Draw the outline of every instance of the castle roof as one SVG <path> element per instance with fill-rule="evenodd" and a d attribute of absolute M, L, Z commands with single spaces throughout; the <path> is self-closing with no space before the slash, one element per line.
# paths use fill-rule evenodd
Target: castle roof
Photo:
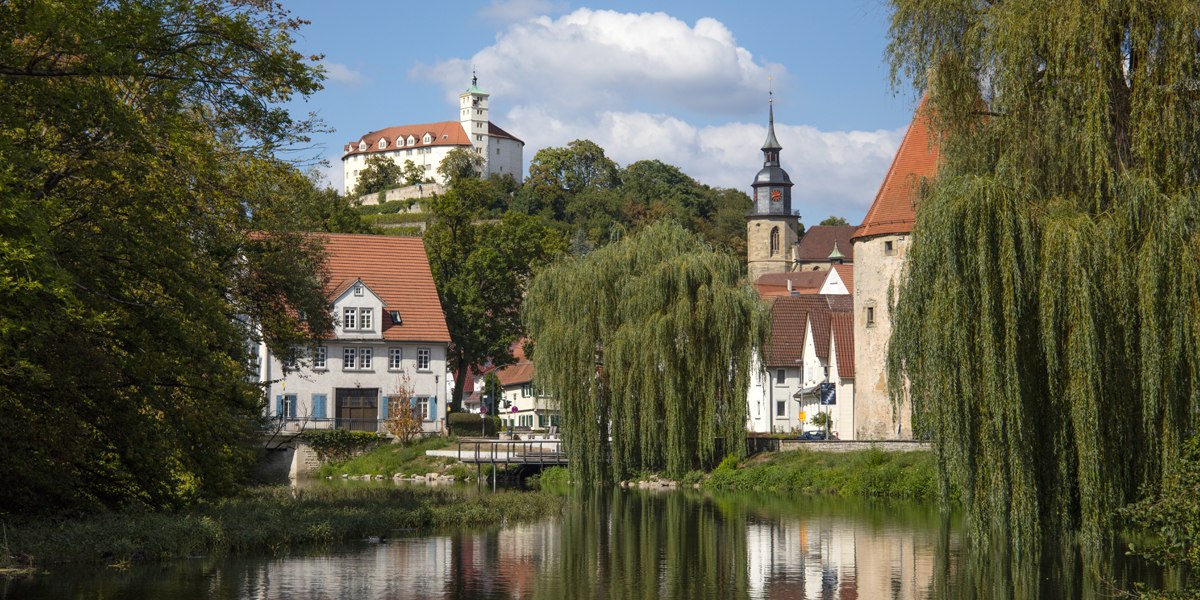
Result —
<path fill-rule="evenodd" d="M 915 222 L 915 204 L 919 199 L 923 181 L 936 175 L 940 155 L 928 115 L 928 97 L 924 96 L 921 100 L 871 207 L 853 236 L 854 240 L 881 235 L 910 233 Z"/>
<path fill-rule="evenodd" d="M 767 273 L 760 276 L 754 285 L 760 296 L 765 299 L 780 296 L 786 296 L 795 293 L 815 294 L 819 291 L 827 276 L 827 272 L 821 271 L 803 271 L 799 272 Z"/>
<path fill-rule="evenodd" d="M 358 140 L 350 142 L 344 147 L 343 159 L 356 154 L 368 154 L 380 152 L 393 152 L 399 149 L 442 146 L 472 147 L 472 142 L 459 121 L 444 121 L 435 123 L 395 126 L 371 132 L 363 136 Z M 524 142 L 489 121 L 488 136 L 514 140 L 523 146 Z M 381 149 L 378 143 L 381 138 L 386 141 L 386 147 Z M 428 144 L 424 140 L 427 133 L 431 138 Z M 407 141 L 411 135 L 413 142 L 410 146 Z M 398 144 L 396 140 L 403 140 L 405 144 Z M 364 149 L 360 150 L 360 144 L 365 145 Z"/>
<path fill-rule="evenodd" d="M 402 322 L 398 324 L 381 314 L 382 337 L 386 340 L 437 342 L 450 342 L 450 337 L 423 243 L 420 238 L 355 234 L 321 234 L 326 254 L 325 266 L 329 279 L 325 290 L 328 298 L 335 299 L 357 281 L 361 281 L 384 302 L 384 312 L 399 311 Z"/>

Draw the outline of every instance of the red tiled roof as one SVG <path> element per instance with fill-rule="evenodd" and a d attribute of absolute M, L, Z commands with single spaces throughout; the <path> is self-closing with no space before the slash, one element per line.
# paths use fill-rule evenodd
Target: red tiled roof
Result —
<path fill-rule="evenodd" d="M 436 123 L 396 126 L 368 133 L 358 140 L 350 142 L 344 147 L 343 158 L 355 154 L 368 154 L 378 152 L 387 152 L 417 147 L 454 146 L 470 147 L 472 142 L 459 121 L 446 121 Z M 524 142 L 489 121 L 488 126 L 490 136 L 511 139 L 523 145 Z M 395 143 L 398 138 L 406 140 L 411 134 L 415 144 L 400 146 Z M 377 148 L 380 138 L 386 139 L 387 147 L 383 149 Z M 426 132 L 432 136 L 431 144 L 423 142 Z M 358 150 L 360 142 L 366 142 L 366 150 Z"/>
<path fill-rule="evenodd" d="M 330 279 L 325 291 L 332 301 L 359 279 L 385 303 L 384 312 L 380 317 L 383 339 L 409 341 L 450 342 L 450 336 L 421 238 L 354 234 L 322 234 L 327 257 L 325 265 Z M 386 312 L 396 310 L 400 312 L 402 325 L 393 324 Z"/>
<path fill-rule="evenodd" d="M 831 316 L 831 324 L 836 348 L 837 360 L 837 370 L 840 378 L 854 378 L 855 370 L 854 353 L 853 316 L 852 312 L 833 312 Z"/>
<path fill-rule="evenodd" d="M 514 345 L 512 350 L 516 363 L 500 368 L 497 372 L 497 377 L 504 388 L 531 382 L 534 376 L 534 369 L 533 364 L 526 356 L 524 352 L 524 340 L 518 340 Z"/>
<path fill-rule="evenodd" d="M 827 261 L 836 243 L 838 249 L 845 257 L 845 262 L 853 262 L 853 249 L 851 243 L 851 239 L 859 227 L 853 226 L 813 226 L 808 228 L 798 243 L 797 252 L 797 259 L 803 261 Z"/>
<path fill-rule="evenodd" d="M 771 307 L 771 336 L 763 359 L 767 366 L 795 366 L 802 357 L 805 340 L 805 328 L 810 325 L 817 357 L 827 360 L 829 355 L 832 315 L 840 313 L 851 315 L 852 298 L 845 295 L 813 295 L 783 296 L 773 299 Z"/>
<path fill-rule="evenodd" d="M 915 204 L 919 197 L 922 180 L 935 177 L 939 158 L 939 150 L 931 129 L 926 96 L 922 98 L 872 205 L 854 235 L 854 240 L 878 235 L 911 233 L 915 220 Z"/>
<path fill-rule="evenodd" d="M 814 293 L 818 292 L 827 274 L 822 271 L 800 271 L 802 272 L 770 273 L 761 275 L 754 285 L 761 298 L 768 298 L 789 295 L 793 292 L 798 293 Z M 789 280 L 791 284 L 791 291 L 787 290 Z"/>
<path fill-rule="evenodd" d="M 436 123 L 396 126 L 368 133 L 358 140 L 347 143 L 343 157 L 355 154 L 367 154 L 377 152 L 386 152 L 415 147 L 450 146 L 471 146 L 471 141 L 459 121 L 446 121 Z M 396 141 L 399 137 L 407 140 L 410 135 L 414 138 L 414 145 L 397 146 Z M 384 137 L 388 146 L 382 150 L 378 148 L 378 140 Z M 431 143 L 425 144 L 423 140 L 426 133 L 430 134 L 432 138 Z M 366 143 L 366 150 L 359 150 L 359 141 Z"/>

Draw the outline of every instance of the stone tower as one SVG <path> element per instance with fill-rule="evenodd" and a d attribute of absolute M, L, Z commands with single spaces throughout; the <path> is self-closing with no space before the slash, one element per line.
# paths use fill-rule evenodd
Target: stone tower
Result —
<path fill-rule="evenodd" d="M 460 95 L 460 122 L 465 132 L 476 152 L 484 156 L 485 160 L 490 157 L 486 154 L 488 147 L 489 125 L 489 94 L 478 87 L 478 78 L 473 74 L 471 86 Z"/>
<path fill-rule="evenodd" d="M 786 171 L 781 168 L 779 158 L 781 147 L 775 135 L 773 124 L 773 97 L 770 102 L 768 134 L 762 149 L 764 156 L 764 164 L 752 183 L 754 208 L 748 215 L 747 244 L 748 275 L 752 283 L 765 273 L 786 272 L 792 269 L 798 234 L 797 229 L 798 217 L 793 214 L 791 198 L 792 183 Z"/>

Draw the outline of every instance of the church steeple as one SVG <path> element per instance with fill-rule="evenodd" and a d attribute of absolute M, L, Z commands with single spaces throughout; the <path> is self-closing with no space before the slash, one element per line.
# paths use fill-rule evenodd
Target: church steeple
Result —
<path fill-rule="evenodd" d="M 792 215 L 791 198 L 791 189 L 793 185 L 787 172 L 781 168 L 779 159 L 782 148 L 777 139 L 774 128 L 773 105 L 773 91 L 769 101 L 769 119 L 767 137 L 763 145 L 764 165 L 757 175 L 752 186 L 754 190 L 755 210 L 756 214 L 785 215 Z"/>
<path fill-rule="evenodd" d="M 798 219 L 793 213 L 791 202 L 791 189 L 793 185 L 788 174 L 780 165 L 780 153 L 782 147 L 777 138 L 774 127 L 773 90 L 769 100 L 769 112 L 767 136 L 762 148 L 764 162 L 753 183 L 754 210 L 747 215 L 747 253 L 748 271 L 751 281 L 756 281 L 762 274 L 791 271 L 793 267 L 794 249 L 798 239 Z"/>

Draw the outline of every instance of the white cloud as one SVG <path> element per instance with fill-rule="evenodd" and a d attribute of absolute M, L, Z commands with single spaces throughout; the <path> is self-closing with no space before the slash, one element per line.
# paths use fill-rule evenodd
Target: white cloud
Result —
<path fill-rule="evenodd" d="M 366 77 L 360 72 L 354 70 L 343 64 L 326 60 L 321 63 L 329 80 L 339 83 L 351 86 L 357 86 L 361 85 L 367 81 Z"/>
<path fill-rule="evenodd" d="M 582 8 L 558 18 L 544 16 L 512 25 L 498 36 L 496 42 L 468 59 L 453 59 L 433 65 L 418 65 L 413 75 L 440 83 L 454 102 L 475 69 L 480 74 L 480 86 L 511 105 L 553 103 L 577 110 L 624 110 L 649 104 L 662 111 L 673 107 L 713 115 L 745 114 L 761 105 L 767 94 L 769 73 L 782 73 L 782 67 L 756 63 L 750 52 L 738 46 L 731 32 L 720 22 L 706 17 L 693 26 L 664 13 L 623 13 Z"/>
<path fill-rule="evenodd" d="M 549 0 L 492 0 L 487 6 L 480 10 L 480 14 L 483 18 L 504 23 L 509 23 L 527 20 L 539 15 L 562 12 L 565 8 L 565 4 L 560 2 L 553 2 Z"/>
<path fill-rule="evenodd" d="M 592 139 L 622 166 L 643 159 L 657 159 L 676 166 L 703 183 L 746 191 L 761 166 L 769 75 L 787 79 L 784 67 L 755 60 L 722 22 L 705 17 L 691 26 L 665 13 L 622 13 L 604 10 L 579 9 L 558 18 L 543 16 L 512 24 L 494 42 L 471 57 L 415 67 L 411 75 L 438 83 L 454 107 L 474 67 L 480 75 L 480 86 L 492 94 L 492 120 L 526 142 L 526 162 L 542 147 L 565 145 L 575 139 Z M 869 206 L 904 132 L 896 131 L 822 131 L 809 126 L 776 123 L 777 136 L 784 147 L 782 161 L 794 181 L 793 205 L 810 224 L 836 214 L 858 223 Z M 759 124 L 744 122 L 759 117 Z"/>

